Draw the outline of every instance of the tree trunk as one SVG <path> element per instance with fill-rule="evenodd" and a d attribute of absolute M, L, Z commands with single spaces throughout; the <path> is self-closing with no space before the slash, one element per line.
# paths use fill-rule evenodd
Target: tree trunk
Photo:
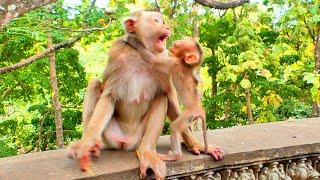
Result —
<path fill-rule="evenodd" d="M 215 97 L 217 93 L 217 85 L 216 76 L 214 75 L 215 76 L 211 76 L 211 97 Z M 214 120 L 216 120 L 217 104 L 215 100 L 212 104 L 212 113 L 213 111 L 212 118 Z"/>
<path fill-rule="evenodd" d="M 314 42 L 315 50 L 314 49 L 315 56 L 315 72 L 318 74 L 320 74 L 320 35 L 319 33 L 315 39 L 315 44 Z M 320 117 L 320 106 L 319 101 L 318 103 L 315 99 L 313 102 L 313 105 L 312 116 L 316 117 Z"/>
<path fill-rule="evenodd" d="M 224 119 L 225 121 L 229 120 L 230 114 L 230 105 L 229 100 L 226 100 L 224 104 Z"/>
<path fill-rule="evenodd" d="M 213 98 L 217 93 L 217 86 L 216 75 L 215 75 L 211 77 L 211 94 Z"/>
<path fill-rule="evenodd" d="M 245 89 L 246 103 L 246 109 L 247 115 L 249 122 L 249 124 L 254 124 L 252 112 L 251 101 L 251 94 L 249 88 L 247 88 Z"/>
<path fill-rule="evenodd" d="M 192 9 L 192 16 L 193 14 L 192 21 L 192 35 L 194 40 L 199 41 L 199 22 L 197 18 L 198 14 L 198 10 L 199 8 L 197 4 L 193 4 Z"/>
<path fill-rule="evenodd" d="M 315 46 L 315 69 L 318 74 L 320 74 L 320 35 L 319 33 L 316 39 Z"/>
<path fill-rule="evenodd" d="M 59 99 L 59 94 L 57 82 L 56 71 L 56 63 L 55 52 L 53 52 L 49 54 L 50 72 L 50 78 L 52 90 L 53 98 L 52 96 L 53 101 L 54 113 L 56 129 L 56 136 L 57 144 L 59 148 L 63 148 L 64 147 L 63 130 L 62 126 L 61 109 L 61 105 Z M 51 32 L 48 32 L 47 36 L 48 44 L 48 48 L 53 48 L 52 37 Z"/>
<path fill-rule="evenodd" d="M 320 114 L 319 103 L 316 102 L 318 101 L 313 101 L 312 108 L 312 116 L 315 117 L 320 117 Z"/>
<path fill-rule="evenodd" d="M 216 96 L 217 92 L 217 91 L 218 85 L 217 87 L 218 81 L 217 83 L 216 77 L 217 73 L 215 71 L 214 74 L 211 74 L 211 96 L 214 97 Z M 214 100 L 212 109 L 213 111 L 213 120 L 216 120 L 217 105 L 215 101 Z M 213 57 L 215 56 L 215 52 L 212 48 L 211 50 L 212 54 L 212 58 Z"/>

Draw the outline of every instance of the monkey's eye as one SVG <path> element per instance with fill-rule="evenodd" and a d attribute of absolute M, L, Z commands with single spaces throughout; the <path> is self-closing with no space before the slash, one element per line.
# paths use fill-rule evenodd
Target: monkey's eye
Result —
<path fill-rule="evenodd" d="M 164 20 L 160 17 L 155 17 L 154 20 L 155 22 L 164 24 Z"/>

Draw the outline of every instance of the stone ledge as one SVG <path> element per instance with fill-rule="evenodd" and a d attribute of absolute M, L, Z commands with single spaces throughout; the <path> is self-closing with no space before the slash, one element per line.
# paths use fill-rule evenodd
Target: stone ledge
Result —
<path fill-rule="evenodd" d="M 218 145 L 226 151 L 226 156 L 223 161 L 215 162 L 211 157 L 204 155 L 196 156 L 184 150 L 183 155 L 183 159 L 179 161 L 167 163 L 167 174 L 169 179 L 196 173 L 200 173 L 209 170 L 218 170 L 252 165 L 262 163 L 303 157 L 316 156 L 320 156 L 320 117 L 300 120 L 260 124 L 222 129 L 214 130 L 208 132 L 208 139 L 210 144 Z M 45 152 L 28 154 L 0 159 L 0 179 L 101 179 L 139 179 L 139 162 L 134 152 L 108 151 L 103 151 L 101 157 L 93 160 L 92 167 L 92 174 L 81 172 L 77 161 L 67 158 L 65 149 Z M 169 150 L 169 136 L 164 136 L 159 139 L 158 151 L 164 153 Z M 201 133 L 197 132 L 197 137 L 201 137 Z"/>

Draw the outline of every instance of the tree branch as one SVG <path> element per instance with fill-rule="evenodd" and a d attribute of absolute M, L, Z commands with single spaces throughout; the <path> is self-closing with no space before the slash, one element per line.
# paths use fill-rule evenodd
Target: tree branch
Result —
<path fill-rule="evenodd" d="M 41 152 L 41 146 L 42 136 L 42 132 L 44 121 L 49 114 L 50 114 L 52 109 L 50 108 L 48 108 L 40 119 L 40 124 L 38 132 L 38 140 L 36 142 L 36 148 L 38 152 Z"/>
<path fill-rule="evenodd" d="M 238 18 L 234 8 L 232 9 L 233 15 L 233 19 L 236 24 L 238 19 Z"/>
<path fill-rule="evenodd" d="M 219 16 L 221 18 L 225 16 L 228 11 L 228 9 L 224 10 L 219 11 Z M 220 14 L 221 11 L 223 13 Z"/>
<path fill-rule="evenodd" d="M 18 83 L 12 87 L 7 88 L 0 97 L 0 100 L 2 100 L 15 89 L 15 88 L 20 86 L 21 84 L 21 82 Z"/>
<path fill-rule="evenodd" d="M 80 109 L 84 108 L 82 106 L 78 106 L 74 105 L 76 106 L 66 105 L 61 104 L 62 109 L 63 108 L 70 109 Z"/>
<path fill-rule="evenodd" d="M 161 13 L 161 9 L 159 4 L 157 0 L 155 0 L 155 5 L 157 9 L 157 11 Z"/>
<path fill-rule="evenodd" d="M 58 0 L 30 0 L 26 1 L 16 0 L 11 0 L 7 1 L 5 0 L 1 0 L 0 3 L 0 29 L 1 29 L 13 19 L 24 14 L 25 13 L 43 6 L 56 2 Z"/>
<path fill-rule="evenodd" d="M 76 32 L 83 32 L 98 31 L 102 31 L 107 29 L 104 27 L 98 28 L 100 27 L 95 27 L 86 29 L 82 29 L 76 30 L 71 28 L 65 27 L 59 27 L 43 21 L 39 20 L 34 20 L 45 25 L 46 26 L 50 26 L 52 28 L 65 31 Z M 112 23 L 111 22 L 111 19 L 110 19 L 108 24 Z M 7 31 L 6 33 L 8 33 Z"/>
<path fill-rule="evenodd" d="M 1 97 L 1 99 L 3 99 L 17 86 L 12 86 L 14 87 L 10 87 L 6 89 L 3 93 Z"/>
<path fill-rule="evenodd" d="M 303 21 L 307 29 L 309 34 L 311 37 L 313 41 L 314 43 L 316 39 L 314 32 L 314 30 L 313 32 L 308 24 L 307 25 L 306 19 L 303 19 Z"/>
<path fill-rule="evenodd" d="M 171 10 L 170 17 L 169 15 L 170 19 L 174 17 L 173 16 L 175 12 L 177 5 L 177 0 L 173 0 L 173 6 Z"/>
<path fill-rule="evenodd" d="M 83 37 L 88 35 L 92 33 L 94 31 L 89 31 L 91 32 L 84 33 L 83 35 L 72 38 L 70 40 L 66 41 L 53 45 L 53 47 L 47 49 L 41 53 L 30 57 L 26 59 L 24 59 L 17 63 L 9 66 L 0 68 L 0 74 L 3 74 L 8 73 L 23 67 L 28 65 L 34 62 L 35 61 L 40 59 L 57 50 L 67 46 L 71 45 L 75 43 Z"/>
<path fill-rule="evenodd" d="M 210 7 L 216 9 L 226 9 L 233 8 L 239 6 L 241 6 L 246 3 L 249 3 L 249 0 L 235 0 L 228 2 L 221 2 L 213 0 L 196 0 L 194 1 L 204 6 Z"/>

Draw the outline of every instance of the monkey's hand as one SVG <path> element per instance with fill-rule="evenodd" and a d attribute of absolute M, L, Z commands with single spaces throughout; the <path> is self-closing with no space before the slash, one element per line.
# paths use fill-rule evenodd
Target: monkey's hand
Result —
<path fill-rule="evenodd" d="M 83 140 L 80 140 L 70 144 L 67 149 L 68 149 L 68 156 L 72 158 L 76 158 L 79 159 L 80 163 L 80 169 L 83 171 L 87 171 L 90 169 L 90 165 L 91 155 L 95 157 L 99 157 L 102 146 L 101 140 L 96 140 L 92 142 L 94 143 L 88 143 Z"/>
<path fill-rule="evenodd" d="M 68 157 L 71 158 L 75 158 L 77 157 L 76 154 L 77 149 L 80 147 L 81 141 L 82 140 L 77 140 L 79 141 L 71 142 L 66 149 L 68 154 Z"/>
<path fill-rule="evenodd" d="M 163 60 L 161 59 L 162 60 L 157 59 L 157 57 L 149 50 L 140 42 L 139 41 L 139 40 L 134 37 L 130 35 L 129 35 L 125 41 L 127 43 L 134 47 L 140 54 L 142 57 L 142 59 L 149 63 L 153 64 L 162 63 Z"/>
<path fill-rule="evenodd" d="M 140 150 L 136 150 L 137 155 L 140 161 L 140 176 L 141 178 L 145 178 L 147 176 L 146 172 L 148 168 L 151 168 L 155 174 L 156 180 L 160 180 L 165 178 L 166 170 L 166 166 L 165 162 L 160 159 L 157 153 L 157 152 L 150 150 L 144 150 L 138 149 Z"/>
<path fill-rule="evenodd" d="M 79 141 L 72 142 L 68 145 L 67 149 L 68 155 L 68 157 L 73 158 L 77 158 L 79 157 L 81 153 L 78 152 L 80 152 L 80 148 L 84 148 L 82 146 L 82 140 L 77 140 Z M 97 140 L 92 146 L 89 150 L 90 153 L 95 157 L 99 157 L 102 147 L 102 142 Z"/>
<path fill-rule="evenodd" d="M 80 146 L 79 151 L 78 159 L 80 160 L 80 169 L 83 171 L 88 171 L 90 170 L 90 166 L 91 156 L 98 157 L 99 157 L 100 153 L 100 151 L 102 148 L 101 141 L 97 140 L 96 140 L 94 144 L 86 143 L 82 143 L 82 146 Z"/>

